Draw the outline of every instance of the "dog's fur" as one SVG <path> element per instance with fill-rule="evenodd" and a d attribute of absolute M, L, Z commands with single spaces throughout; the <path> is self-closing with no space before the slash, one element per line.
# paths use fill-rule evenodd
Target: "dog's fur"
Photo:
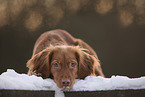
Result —
<path fill-rule="evenodd" d="M 38 39 L 35 44 L 32 57 L 27 63 L 27 67 L 29 68 L 28 75 L 32 75 L 33 74 L 42 76 L 44 78 L 53 78 L 57 85 L 57 86 L 61 88 L 65 87 L 72 87 L 76 78 L 82 79 L 89 75 L 92 76 L 103 76 L 104 78 L 104 73 L 103 75 L 101 67 L 99 61 L 99 60 L 95 52 L 88 44 L 81 40 L 73 37 L 67 32 L 66 31 L 57 29 L 58 30 L 54 30 L 43 33 Z"/>

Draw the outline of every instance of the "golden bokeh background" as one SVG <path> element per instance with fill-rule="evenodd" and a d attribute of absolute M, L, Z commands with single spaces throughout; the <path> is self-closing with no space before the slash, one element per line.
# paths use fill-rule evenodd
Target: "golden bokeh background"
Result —
<path fill-rule="evenodd" d="M 45 24 L 51 27 L 55 26 L 56 25 L 60 22 L 62 18 L 70 17 L 77 13 L 81 12 L 83 11 L 88 12 L 92 10 L 102 15 L 105 15 L 113 10 L 114 10 L 118 13 L 118 17 L 120 21 L 121 24 L 126 27 L 126 26 L 130 26 L 132 24 L 141 25 L 145 25 L 145 0 L 90 0 L 44 0 L 0 0 L 0 27 L 11 24 L 18 21 L 18 19 L 20 16 L 23 24 L 27 29 L 32 31 L 37 30 L 37 28 L 41 27 L 42 24 Z"/>

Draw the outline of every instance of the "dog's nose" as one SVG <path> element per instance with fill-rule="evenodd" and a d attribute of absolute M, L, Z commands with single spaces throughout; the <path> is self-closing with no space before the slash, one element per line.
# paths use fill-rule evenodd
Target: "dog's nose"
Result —
<path fill-rule="evenodd" d="M 70 80 L 66 79 L 63 79 L 62 81 L 62 85 L 66 87 L 70 85 Z"/>

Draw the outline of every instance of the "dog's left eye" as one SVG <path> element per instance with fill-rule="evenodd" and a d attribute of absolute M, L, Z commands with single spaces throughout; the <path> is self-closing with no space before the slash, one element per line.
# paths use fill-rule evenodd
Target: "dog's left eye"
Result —
<path fill-rule="evenodd" d="M 73 61 L 70 65 L 71 68 L 75 67 L 76 65 L 75 61 L 74 63 Z"/>

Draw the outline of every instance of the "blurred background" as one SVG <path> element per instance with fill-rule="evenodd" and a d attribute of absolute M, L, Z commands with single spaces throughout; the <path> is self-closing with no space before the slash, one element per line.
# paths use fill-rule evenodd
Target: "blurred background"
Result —
<path fill-rule="evenodd" d="M 31 57 L 33 49 L 34 44 L 37 38 L 44 32 L 55 29 L 63 29 L 67 31 L 75 37 L 83 40 L 89 44 L 96 52 L 101 62 L 102 68 L 104 73 L 107 78 L 113 75 L 124 75 L 130 77 L 140 77 L 145 75 L 145 0 L 0 0 L 0 74 L 8 69 L 15 69 L 19 73 L 27 73 L 26 63 Z"/>

